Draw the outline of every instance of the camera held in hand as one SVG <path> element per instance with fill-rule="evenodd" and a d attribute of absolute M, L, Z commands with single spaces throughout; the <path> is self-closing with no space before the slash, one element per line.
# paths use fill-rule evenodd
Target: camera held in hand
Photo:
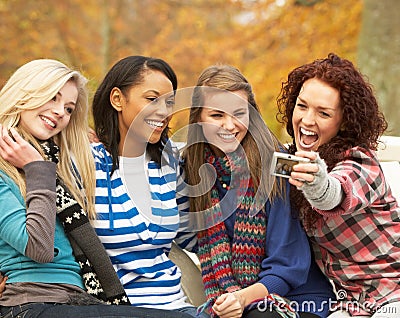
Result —
<path fill-rule="evenodd" d="M 300 157 L 285 153 L 275 152 L 274 152 L 270 170 L 271 175 L 279 176 L 280 177 L 289 178 L 293 168 L 293 166 L 301 162 L 309 162 L 311 161 L 307 158 Z"/>

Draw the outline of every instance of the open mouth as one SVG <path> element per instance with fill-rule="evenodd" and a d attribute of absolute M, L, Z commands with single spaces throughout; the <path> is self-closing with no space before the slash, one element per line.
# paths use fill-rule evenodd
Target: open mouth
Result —
<path fill-rule="evenodd" d="M 52 120 L 46 117 L 41 115 L 42 116 L 39 116 L 45 123 L 53 128 L 56 128 L 56 122 L 55 122 Z"/>
<path fill-rule="evenodd" d="M 300 138 L 299 143 L 302 148 L 307 149 L 312 149 L 317 143 L 319 139 L 319 138 L 318 134 L 312 131 L 304 129 L 305 128 L 300 128 L 299 134 Z"/>

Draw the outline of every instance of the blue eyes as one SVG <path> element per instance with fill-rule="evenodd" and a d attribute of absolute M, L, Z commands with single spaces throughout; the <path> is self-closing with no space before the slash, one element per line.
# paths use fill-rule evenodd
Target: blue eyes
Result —
<path fill-rule="evenodd" d="M 168 107 L 173 107 L 175 104 L 175 100 L 166 100 L 166 102 L 165 102 Z"/>
<path fill-rule="evenodd" d="M 74 110 L 74 108 L 68 107 L 65 108 L 65 109 L 68 114 L 72 114 Z"/>
<path fill-rule="evenodd" d="M 72 114 L 75 109 L 74 107 L 66 107 L 64 108 L 66 113 L 70 115 Z M 57 102 L 57 95 L 55 96 L 51 99 L 51 101 L 56 102 Z"/>

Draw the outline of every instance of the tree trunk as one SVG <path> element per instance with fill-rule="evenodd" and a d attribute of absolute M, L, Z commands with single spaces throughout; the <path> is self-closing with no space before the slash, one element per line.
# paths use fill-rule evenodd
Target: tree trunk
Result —
<path fill-rule="evenodd" d="M 398 87 L 400 80 L 400 20 L 397 15 L 400 11 L 400 0 L 364 0 L 363 18 L 358 51 L 358 65 L 361 71 L 367 76 L 374 87 L 378 101 L 389 125 L 386 135 L 395 135 L 400 136 L 400 90 Z"/>

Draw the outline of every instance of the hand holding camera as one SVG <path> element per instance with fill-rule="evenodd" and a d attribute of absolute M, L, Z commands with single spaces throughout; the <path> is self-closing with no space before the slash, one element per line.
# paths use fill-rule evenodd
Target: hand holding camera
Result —
<path fill-rule="evenodd" d="M 310 159 L 306 158 L 285 153 L 275 152 L 274 152 L 270 170 L 270 174 L 281 177 L 288 178 L 291 176 L 291 172 L 293 171 L 293 166 L 300 163 L 305 163 L 310 162 Z"/>

